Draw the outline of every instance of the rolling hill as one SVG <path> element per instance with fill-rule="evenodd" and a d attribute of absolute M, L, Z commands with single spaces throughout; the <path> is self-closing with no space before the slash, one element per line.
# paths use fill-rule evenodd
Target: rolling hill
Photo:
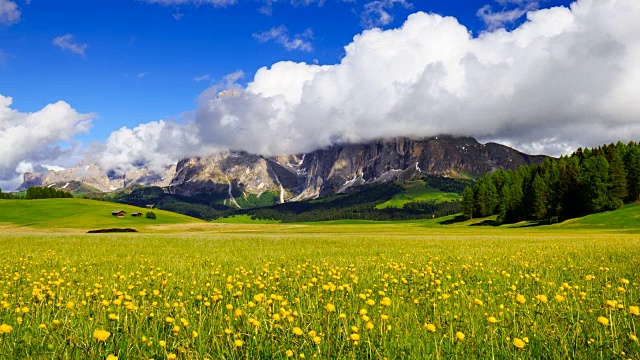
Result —
<path fill-rule="evenodd" d="M 0 200 L 0 225 L 27 227 L 39 229 L 71 229 L 86 230 L 110 228 L 133 228 L 139 230 L 145 227 L 156 225 L 181 224 L 201 222 L 201 220 L 183 215 L 166 211 L 154 209 L 153 211 L 157 216 L 156 221 L 145 217 L 137 218 L 130 216 L 134 212 L 140 212 L 144 214 L 150 210 L 133 206 L 100 201 L 81 199 L 44 199 L 42 200 Z M 123 210 L 128 213 L 125 217 L 121 218 L 110 215 L 113 210 Z"/>
<path fill-rule="evenodd" d="M 407 204 L 414 202 L 430 202 L 439 203 L 458 200 L 461 198 L 460 194 L 451 192 L 444 192 L 429 186 L 423 180 L 418 180 L 404 184 L 404 190 L 394 196 L 389 200 L 376 206 L 375 209 L 395 208 L 402 209 L 406 203 Z"/>

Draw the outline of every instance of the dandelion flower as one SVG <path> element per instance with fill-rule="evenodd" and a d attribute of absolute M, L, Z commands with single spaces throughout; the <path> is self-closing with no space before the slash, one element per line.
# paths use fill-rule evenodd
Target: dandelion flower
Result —
<path fill-rule="evenodd" d="M 118 357 L 112 354 L 111 354 L 107 356 L 106 360 L 118 360 Z"/>
<path fill-rule="evenodd" d="M 543 303 L 547 303 L 548 299 L 546 295 L 536 295 L 535 298 L 539 301 Z"/>
<path fill-rule="evenodd" d="M 526 343 L 522 340 L 518 338 L 514 338 L 513 343 L 515 347 L 520 349 L 524 348 L 525 344 Z"/>
<path fill-rule="evenodd" d="M 360 340 L 360 335 L 356 333 L 352 333 L 350 336 L 350 338 L 351 340 L 356 341 Z"/>
<path fill-rule="evenodd" d="M 334 305 L 329 303 L 329 304 L 326 305 L 325 308 L 328 312 L 333 312 L 335 311 L 335 307 Z"/>
<path fill-rule="evenodd" d="M 436 326 L 433 324 L 430 323 L 425 325 L 425 329 L 431 332 L 435 332 L 436 330 Z"/>
<path fill-rule="evenodd" d="M 111 334 L 109 331 L 103 330 L 95 330 L 93 334 L 93 337 L 100 341 L 105 341 L 109 338 Z"/>
<path fill-rule="evenodd" d="M 455 337 L 456 335 L 456 338 L 460 341 L 464 340 L 465 336 L 462 332 L 456 332 Z"/>
<path fill-rule="evenodd" d="M 516 297 L 516 301 L 520 302 L 519 303 L 523 304 L 526 302 L 526 298 L 523 295 L 519 294 Z"/>
<path fill-rule="evenodd" d="M 1 326 L 0 324 L 0 334 L 9 333 L 13 330 L 12 326 L 6 324 L 2 324 Z"/>
<path fill-rule="evenodd" d="M 565 300 L 565 298 L 564 297 L 560 295 L 556 295 L 555 298 L 555 299 L 557 302 L 561 302 Z"/>
<path fill-rule="evenodd" d="M 600 317 L 597 318 L 597 322 L 604 326 L 607 326 L 609 324 L 609 320 L 605 317 L 600 316 Z"/>
<path fill-rule="evenodd" d="M 638 306 L 629 306 L 629 312 L 634 315 L 639 316 L 640 314 L 640 307 Z"/>
<path fill-rule="evenodd" d="M 285 353 L 286 356 L 288 357 L 292 357 L 294 353 L 293 352 L 292 350 L 287 350 Z"/>
<path fill-rule="evenodd" d="M 293 329 L 293 333 L 296 335 L 300 336 L 303 335 L 303 331 L 298 327 L 294 327 Z"/>
<path fill-rule="evenodd" d="M 240 347 L 243 346 L 244 342 L 241 340 L 240 339 L 236 339 L 234 342 L 234 344 L 236 347 Z"/>
<path fill-rule="evenodd" d="M 491 316 L 487 318 L 487 322 L 492 323 L 496 323 L 499 321 L 493 316 Z"/>
<path fill-rule="evenodd" d="M 629 338 L 631 341 L 638 342 L 638 338 L 633 334 L 629 334 Z"/>

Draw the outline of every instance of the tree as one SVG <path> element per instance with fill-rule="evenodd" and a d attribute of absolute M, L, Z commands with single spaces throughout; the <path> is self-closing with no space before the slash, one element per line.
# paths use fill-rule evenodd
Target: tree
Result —
<path fill-rule="evenodd" d="M 600 155 L 595 157 L 590 157 L 584 160 L 581 167 L 581 172 L 579 180 L 582 189 L 581 191 L 583 207 L 583 213 L 593 213 L 609 209 L 611 205 L 608 189 L 609 177 L 609 165 L 605 158 Z"/>
<path fill-rule="evenodd" d="M 156 214 L 153 212 L 147 212 L 146 214 L 146 218 L 155 220 L 156 218 Z"/>
<path fill-rule="evenodd" d="M 627 188 L 628 192 L 627 196 L 627 200 L 632 201 L 636 201 L 640 200 L 640 146 L 635 145 L 630 147 L 625 155 L 624 160 L 624 166 L 626 171 L 627 177 Z"/>
<path fill-rule="evenodd" d="M 614 152 L 611 156 L 611 160 L 609 164 L 609 194 L 616 208 L 622 206 L 623 200 L 627 198 L 628 194 L 627 183 L 627 176 L 622 159 Z"/>
<path fill-rule="evenodd" d="M 495 209 L 497 204 L 497 191 L 495 186 L 492 180 L 490 174 L 480 179 L 474 191 L 474 201 L 475 213 L 480 217 L 485 217 L 494 214 Z"/>
<path fill-rule="evenodd" d="M 473 217 L 474 205 L 474 193 L 472 188 L 470 187 L 466 187 L 462 193 L 462 207 L 463 215 L 468 219 L 472 219 Z"/>
<path fill-rule="evenodd" d="M 536 174 L 533 183 L 532 181 L 533 199 L 533 217 L 538 220 L 542 220 L 547 217 L 549 190 L 548 186 L 539 174 Z"/>

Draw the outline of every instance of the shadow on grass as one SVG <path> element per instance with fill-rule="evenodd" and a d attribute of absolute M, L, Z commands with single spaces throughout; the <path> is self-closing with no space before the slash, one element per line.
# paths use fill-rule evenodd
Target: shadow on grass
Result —
<path fill-rule="evenodd" d="M 463 215 L 458 215 L 454 217 L 455 218 L 445 220 L 438 222 L 439 224 L 444 225 L 450 225 L 463 222 L 469 220 Z"/>
<path fill-rule="evenodd" d="M 476 226 L 474 227 L 485 226 L 491 226 L 496 227 L 494 226 L 499 226 L 498 222 L 494 220 L 484 220 L 484 221 L 477 223 L 472 224 L 469 226 Z"/>

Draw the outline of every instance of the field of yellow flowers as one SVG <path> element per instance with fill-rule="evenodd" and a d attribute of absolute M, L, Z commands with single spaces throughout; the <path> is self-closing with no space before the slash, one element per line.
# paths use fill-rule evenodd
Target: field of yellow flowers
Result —
<path fill-rule="evenodd" d="M 372 359 L 482 358 L 639 359 L 640 237 L 636 235 L 545 233 L 533 231 L 480 236 L 445 236 L 305 234 L 129 235 L 0 235 L 0 359 L 44 358 L 75 359 Z"/>

